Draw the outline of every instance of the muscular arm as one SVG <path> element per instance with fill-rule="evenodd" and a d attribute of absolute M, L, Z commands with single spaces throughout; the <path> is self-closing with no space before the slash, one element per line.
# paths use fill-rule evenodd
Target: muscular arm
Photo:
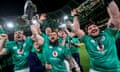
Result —
<path fill-rule="evenodd" d="M 118 29 L 120 26 L 120 12 L 118 7 L 114 0 L 110 0 L 112 1 L 108 4 L 107 9 L 108 14 L 110 18 L 108 22 L 108 25 L 106 25 L 110 28 L 114 29 Z"/>
<path fill-rule="evenodd" d="M 42 45 L 44 42 L 44 38 L 41 36 L 40 35 L 39 29 L 40 30 L 39 28 L 41 27 L 37 27 L 40 25 L 35 24 L 37 25 L 32 25 L 31 28 L 32 35 L 32 39 L 39 43 L 39 45 Z"/>
<path fill-rule="evenodd" d="M 6 49 L 4 48 L 3 47 L 7 38 L 8 38 L 6 34 L 2 34 L 1 36 L 0 34 L 0 55 L 5 55 L 6 53 Z"/>
<path fill-rule="evenodd" d="M 6 54 L 6 49 L 4 48 L 3 47 L 0 51 L 0 55 L 6 55 L 7 53 Z"/>
<path fill-rule="evenodd" d="M 73 21 L 74 26 L 73 30 L 76 29 L 80 29 L 80 23 L 78 17 L 79 16 L 74 16 Z"/>
<path fill-rule="evenodd" d="M 44 38 L 38 34 L 37 36 L 36 34 L 36 38 L 35 38 L 37 42 L 38 42 L 40 46 L 43 45 L 44 41 Z"/>
<path fill-rule="evenodd" d="M 85 34 L 85 32 L 84 31 L 80 29 L 80 23 L 78 17 L 79 16 L 74 16 L 73 22 L 74 26 L 72 28 L 74 32 L 78 37 L 78 38 L 82 38 Z M 72 10 L 71 13 L 72 15 L 76 15 L 77 14 L 75 10 Z"/>
<path fill-rule="evenodd" d="M 5 47 L 4 49 L 2 44 L 4 44 L 3 42 L 1 45 L 0 43 L 1 48 L 0 46 L 0 55 L 6 55 L 7 54 L 6 49 Z M 1 39 L 0 42 L 1 44 Z"/>

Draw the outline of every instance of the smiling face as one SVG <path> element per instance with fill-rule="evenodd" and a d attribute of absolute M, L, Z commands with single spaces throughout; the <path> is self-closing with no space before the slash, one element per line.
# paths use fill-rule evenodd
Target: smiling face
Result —
<path fill-rule="evenodd" d="M 62 37 L 64 31 L 63 30 L 59 30 L 58 32 L 58 36 L 61 37 Z"/>
<path fill-rule="evenodd" d="M 15 31 L 14 34 L 14 40 L 17 41 L 22 41 L 24 38 L 23 31 L 18 30 L 20 31 Z"/>
<path fill-rule="evenodd" d="M 87 31 L 88 35 L 90 35 L 94 37 L 99 35 L 100 31 L 100 30 L 97 25 L 93 24 L 91 24 L 91 25 L 87 27 Z"/>

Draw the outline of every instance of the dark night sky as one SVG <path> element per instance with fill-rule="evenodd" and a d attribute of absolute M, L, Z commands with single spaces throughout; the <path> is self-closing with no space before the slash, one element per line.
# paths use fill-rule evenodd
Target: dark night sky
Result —
<path fill-rule="evenodd" d="M 24 9 L 24 5 L 26 1 L 27 0 L 0 0 L 0 24 L 5 24 L 6 21 L 8 21 L 8 22 L 13 20 L 14 16 L 18 16 L 19 14 L 19 16 L 23 15 Z M 63 7 L 71 1 L 71 0 L 32 0 L 32 1 L 36 6 L 37 4 L 38 13 L 45 12 L 46 12 L 46 13 L 55 11 Z M 85 0 L 83 0 L 72 0 L 74 1 L 75 1 L 82 3 L 80 2 Z M 11 36 L 10 34 L 11 39 L 10 37 L 11 40 L 13 37 L 10 31 Z M 13 15 L 13 19 L 12 17 Z M 73 4 L 74 6 L 74 3 Z"/>
<path fill-rule="evenodd" d="M 22 15 L 23 13 L 24 7 L 24 3 L 25 5 L 26 0 L 0 0 L 0 17 L 3 16 L 1 17 L 6 16 L 11 16 Z M 36 4 L 38 9 L 38 13 L 43 12 L 51 12 L 61 8 L 69 2 L 71 0 L 32 0 L 34 4 Z"/>

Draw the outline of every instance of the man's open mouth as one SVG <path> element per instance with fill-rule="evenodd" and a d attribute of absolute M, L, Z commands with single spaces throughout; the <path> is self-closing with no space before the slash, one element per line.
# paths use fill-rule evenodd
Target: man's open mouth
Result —
<path fill-rule="evenodd" d="M 56 38 L 53 37 L 50 39 L 54 40 Z"/>
<path fill-rule="evenodd" d="M 99 30 L 95 29 L 91 31 L 93 32 L 91 33 L 95 33 Z"/>

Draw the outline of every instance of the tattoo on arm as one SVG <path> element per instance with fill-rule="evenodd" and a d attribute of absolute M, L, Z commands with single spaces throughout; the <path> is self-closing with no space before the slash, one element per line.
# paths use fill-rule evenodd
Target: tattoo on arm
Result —
<path fill-rule="evenodd" d="M 112 23 L 110 23 L 109 28 L 114 28 L 116 26 Z"/>

